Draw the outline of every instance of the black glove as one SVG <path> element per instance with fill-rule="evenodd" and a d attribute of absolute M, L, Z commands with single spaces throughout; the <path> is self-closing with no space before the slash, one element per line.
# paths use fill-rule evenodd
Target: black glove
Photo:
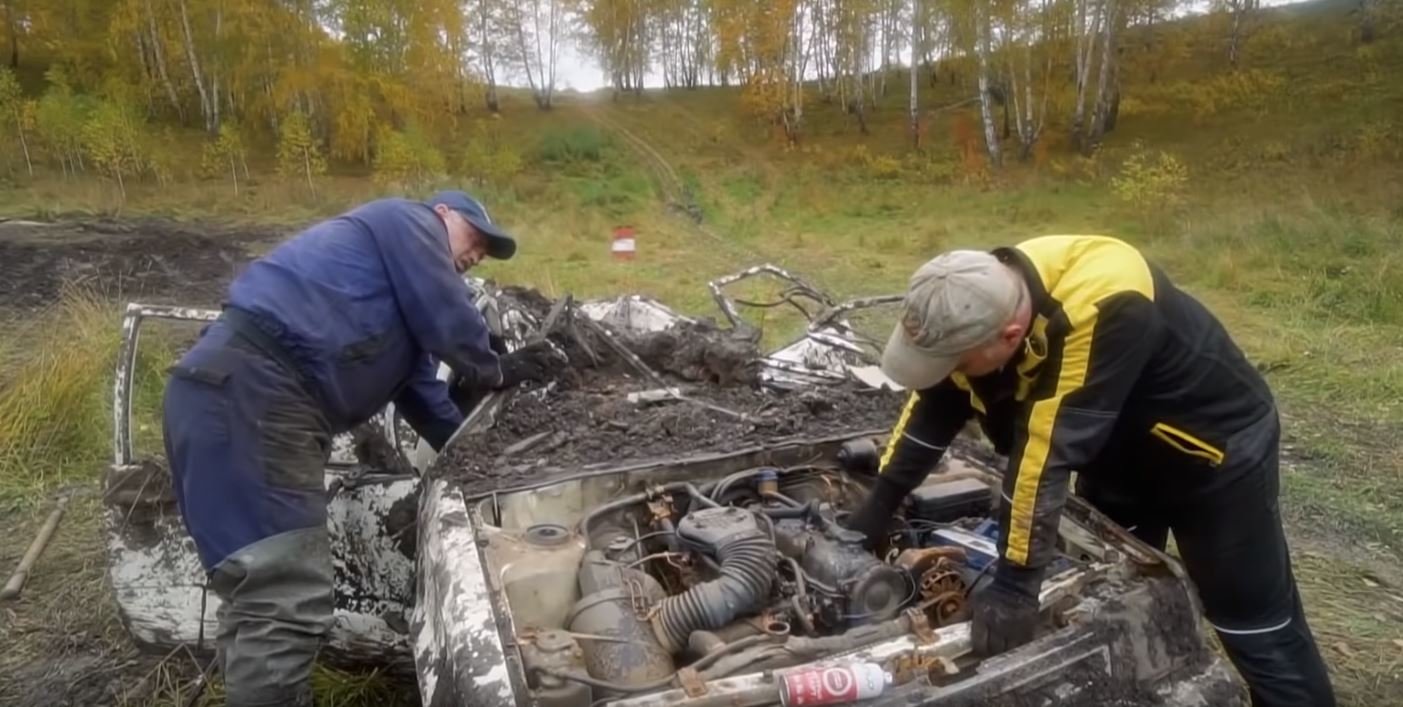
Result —
<path fill-rule="evenodd" d="M 494 333 L 488 333 L 489 344 L 489 348 L 500 356 L 509 353 L 504 338 Z"/>
<path fill-rule="evenodd" d="M 497 387 L 501 389 L 509 388 L 526 381 L 543 381 L 560 366 L 560 359 L 547 342 L 535 342 L 500 357 L 499 361 L 502 375 Z"/>
<path fill-rule="evenodd" d="M 884 477 L 879 477 L 861 506 L 846 520 L 846 528 L 862 533 L 866 538 L 864 545 L 869 551 L 875 549 L 886 540 L 887 533 L 897 511 L 908 492 Z"/>
<path fill-rule="evenodd" d="M 989 577 L 976 586 L 971 598 L 972 610 L 971 638 L 973 651 L 977 657 L 986 657 L 1006 652 L 1032 640 L 1039 621 L 1039 603 L 1038 596 L 1042 581 L 1043 570 L 1018 567 L 998 560 Z"/>

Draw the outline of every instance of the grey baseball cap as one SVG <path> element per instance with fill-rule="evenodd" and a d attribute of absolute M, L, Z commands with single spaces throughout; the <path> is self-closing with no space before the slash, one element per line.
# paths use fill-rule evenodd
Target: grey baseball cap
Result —
<path fill-rule="evenodd" d="M 942 254 L 922 265 L 910 279 L 900 318 L 883 352 L 881 367 L 886 376 L 903 387 L 916 390 L 928 388 L 942 381 L 954 371 L 962 355 L 989 342 L 1017 311 L 1023 291 L 1014 272 L 987 251 L 957 250 Z"/>

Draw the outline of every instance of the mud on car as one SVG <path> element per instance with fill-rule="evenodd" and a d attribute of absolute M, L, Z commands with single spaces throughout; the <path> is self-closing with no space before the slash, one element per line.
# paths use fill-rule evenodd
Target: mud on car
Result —
<path fill-rule="evenodd" d="M 878 550 L 869 551 L 843 521 L 867 493 L 888 429 L 904 400 L 873 366 L 877 343 L 852 323 L 858 313 L 893 303 L 894 297 L 839 302 L 779 268 L 764 265 L 711 283 L 723 324 L 681 316 L 657 301 L 635 296 L 576 303 L 474 280 L 477 304 L 510 345 L 547 339 L 569 364 L 551 384 L 482 395 L 443 452 L 435 455 L 387 410 L 369 427 L 339 440 L 326 473 L 336 581 L 336 618 L 324 658 L 334 663 L 374 665 L 411 676 L 428 705 L 661 706 L 847 703 L 906 705 L 1245 705 L 1238 680 L 1206 645 L 1192 588 L 1177 561 L 1145 545 L 1077 498 L 1069 499 L 1059 530 L 1058 551 L 1041 591 L 1042 625 L 1034 642 L 982 661 L 970 655 L 968 596 L 997 555 L 998 460 L 972 444 L 959 445 L 909 498 Z M 140 329 L 152 320 L 205 321 L 217 315 L 210 311 L 131 305 L 116 387 L 114 462 L 106 477 L 109 574 L 124 621 L 136 642 L 160 651 L 182 643 L 208 650 L 218 609 L 179 520 L 162 463 L 133 449 L 132 385 Z M 789 344 L 763 355 L 742 310 L 753 305 L 791 305 L 804 313 L 808 327 Z M 743 303 L 726 294 L 735 282 L 762 276 L 784 283 L 776 302 Z"/>

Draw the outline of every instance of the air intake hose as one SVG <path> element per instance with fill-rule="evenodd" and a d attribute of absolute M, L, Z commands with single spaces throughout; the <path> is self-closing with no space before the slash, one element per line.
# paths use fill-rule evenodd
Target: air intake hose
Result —
<path fill-rule="evenodd" d="M 655 633 L 666 648 L 674 654 L 686 647 L 691 633 L 697 630 L 715 630 L 727 625 L 740 616 L 759 611 L 768 597 L 776 575 L 776 550 L 773 542 L 757 522 L 753 513 L 733 507 L 703 509 L 689 514 L 679 522 L 676 532 L 679 539 L 695 550 L 716 556 L 720 566 L 720 576 L 663 601 L 654 619 Z"/>

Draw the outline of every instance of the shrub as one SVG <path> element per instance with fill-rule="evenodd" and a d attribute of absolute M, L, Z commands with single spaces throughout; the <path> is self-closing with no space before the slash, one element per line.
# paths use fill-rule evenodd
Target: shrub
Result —
<path fill-rule="evenodd" d="M 489 179 L 507 179 L 521 172 L 524 166 L 524 161 L 519 153 L 506 143 L 496 132 L 483 122 L 478 122 L 473 129 L 472 137 L 463 149 L 460 167 L 464 175 L 482 185 Z"/>
<path fill-rule="evenodd" d="M 377 149 L 373 164 L 375 180 L 382 185 L 414 191 L 421 189 L 443 176 L 446 170 L 443 156 L 422 131 L 411 128 L 406 130 L 383 129 L 377 138 Z"/>
<path fill-rule="evenodd" d="M 202 156 L 201 169 L 205 177 L 222 178 L 227 177 L 231 179 L 235 196 L 239 195 L 239 173 L 241 167 L 245 182 L 248 182 L 247 152 L 240 129 L 231 121 L 225 121 L 221 126 L 216 140 L 205 145 Z"/>
<path fill-rule="evenodd" d="M 313 134 L 308 116 L 300 111 L 295 111 L 285 116 L 280 127 L 279 141 L 277 147 L 277 172 L 285 178 L 304 178 L 310 191 L 315 195 L 314 176 L 324 174 L 327 170 L 327 165 L 320 143 Z"/>
<path fill-rule="evenodd" d="M 537 160 L 546 163 L 589 163 L 602 161 L 609 142 L 606 136 L 594 127 L 577 127 L 566 130 L 553 130 L 543 137 L 537 149 Z"/>
<path fill-rule="evenodd" d="M 82 132 L 85 151 L 90 161 L 116 181 L 125 201 L 125 180 L 146 166 L 146 157 L 143 153 L 143 147 L 146 142 L 144 121 L 132 105 L 116 100 L 104 100 L 99 102 L 84 123 Z"/>
<path fill-rule="evenodd" d="M 1137 207 L 1155 209 L 1179 205 L 1188 181 L 1187 167 L 1175 157 L 1164 151 L 1152 152 L 1139 148 L 1122 164 L 1120 176 L 1111 179 L 1113 191 L 1122 201 Z"/>

